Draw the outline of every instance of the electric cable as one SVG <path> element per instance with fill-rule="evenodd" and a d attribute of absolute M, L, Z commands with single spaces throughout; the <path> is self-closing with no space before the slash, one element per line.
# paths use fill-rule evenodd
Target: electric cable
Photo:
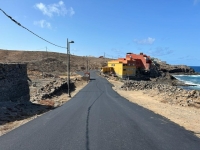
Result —
<path fill-rule="evenodd" d="M 5 15 L 18 25 L 22 27 L 23 28 L 36 36 L 41 39 L 49 43 L 50 44 L 51 44 L 57 47 L 66 49 L 66 47 L 60 46 L 53 43 L 43 38 L 30 30 L 22 25 L 18 22 L 15 20 L 4 11 L 0 8 L 0 12 L 1 10 L 4 14 Z"/>

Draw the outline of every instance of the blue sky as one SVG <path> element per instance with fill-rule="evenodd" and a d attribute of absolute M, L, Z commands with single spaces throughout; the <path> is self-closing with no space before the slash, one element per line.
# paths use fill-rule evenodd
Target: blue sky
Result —
<path fill-rule="evenodd" d="M 137 54 L 142 52 L 153 57 L 158 58 L 170 64 L 180 64 L 200 66 L 200 0 L 30 0 L 7 0 L 5 1 L 0 1 L 0 8 L 24 26 L 35 33 L 51 42 L 61 46 L 66 47 L 66 39 L 74 40 L 75 44 L 71 44 L 71 53 L 77 55 L 82 55 L 100 56 L 105 54 L 108 57 L 113 58 L 124 57 L 127 52 L 132 52 Z M 0 49 L 20 50 L 45 51 L 46 47 L 50 51 L 65 53 L 66 49 L 56 47 L 40 39 L 14 23 L 0 11 Z"/>

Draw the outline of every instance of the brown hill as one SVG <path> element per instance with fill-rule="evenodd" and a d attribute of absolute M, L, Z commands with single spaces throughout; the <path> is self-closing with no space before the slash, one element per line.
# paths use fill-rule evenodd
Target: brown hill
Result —
<path fill-rule="evenodd" d="M 34 71 L 54 73 L 60 73 L 67 72 L 67 54 L 53 52 L 35 51 L 28 51 L 8 50 L 4 50 L 0 49 L 0 62 L 7 63 L 13 62 L 17 62 L 21 63 L 22 62 L 27 63 L 29 72 L 30 71 Z M 96 69 L 101 68 L 101 67 L 106 65 L 106 62 L 110 59 L 106 58 L 100 58 L 92 57 L 80 56 L 70 55 L 70 61 L 71 65 L 70 68 L 72 72 L 81 70 L 85 70 L 87 65 L 87 59 L 88 61 L 88 65 L 89 69 Z"/>

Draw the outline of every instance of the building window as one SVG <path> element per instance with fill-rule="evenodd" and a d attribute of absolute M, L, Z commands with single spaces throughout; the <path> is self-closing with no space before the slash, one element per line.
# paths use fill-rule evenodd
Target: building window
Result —
<path fill-rule="evenodd" d="M 115 64 L 111 64 L 111 66 L 115 66 Z"/>
<path fill-rule="evenodd" d="M 123 71 L 126 71 L 126 69 L 123 69 Z"/>

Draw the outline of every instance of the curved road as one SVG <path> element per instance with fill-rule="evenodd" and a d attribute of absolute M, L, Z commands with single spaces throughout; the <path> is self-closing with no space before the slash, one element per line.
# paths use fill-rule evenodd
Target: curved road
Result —
<path fill-rule="evenodd" d="M 91 76 L 92 79 L 86 87 L 84 88 L 68 102 L 62 106 L 45 114 L 10 132 L 0 137 L 0 150 L 200 150 L 200 139 L 196 137 L 190 132 L 164 118 L 163 117 L 128 101 L 120 96 L 114 91 L 112 89 L 112 85 L 106 80 L 96 75 L 96 73 L 92 71 Z"/>

